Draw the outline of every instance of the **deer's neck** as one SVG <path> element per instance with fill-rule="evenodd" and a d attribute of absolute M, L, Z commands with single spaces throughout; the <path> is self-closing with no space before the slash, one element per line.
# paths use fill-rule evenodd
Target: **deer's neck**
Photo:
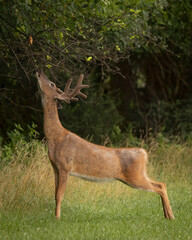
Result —
<path fill-rule="evenodd" d="M 43 104 L 44 116 L 44 130 L 47 141 L 48 140 L 52 139 L 53 140 L 66 133 L 67 133 L 67 129 L 66 131 L 61 124 L 60 120 L 59 119 L 57 107 L 57 102 L 54 100 L 50 101 L 46 101 L 46 104 Z"/>

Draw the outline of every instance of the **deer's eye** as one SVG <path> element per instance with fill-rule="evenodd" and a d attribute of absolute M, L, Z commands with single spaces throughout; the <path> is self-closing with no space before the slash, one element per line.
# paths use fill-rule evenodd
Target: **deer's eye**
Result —
<path fill-rule="evenodd" d="M 52 82 L 50 82 L 51 87 L 55 87 L 55 84 Z"/>

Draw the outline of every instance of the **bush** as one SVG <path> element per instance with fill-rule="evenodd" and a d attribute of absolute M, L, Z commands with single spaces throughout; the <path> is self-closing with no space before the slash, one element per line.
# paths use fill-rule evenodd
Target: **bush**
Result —
<path fill-rule="evenodd" d="M 172 135 L 173 136 L 177 139 L 179 135 L 180 140 L 185 141 L 186 141 L 190 144 L 192 144 L 192 107 L 191 109 L 192 103 L 192 99 L 187 99 L 189 100 L 179 100 L 175 102 L 171 102 L 159 101 L 157 104 L 153 103 L 150 108 L 151 109 L 150 113 L 148 117 L 148 121 L 149 121 L 148 125 L 151 126 L 153 132 L 155 132 L 157 136 L 162 135 L 168 136 L 170 139 Z"/>
<path fill-rule="evenodd" d="M 81 101 L 77 103 L 73 103 L 69 105 L 63 103 L 63 108 L 60 112 L 60 119 L 64 127 L 73 132 L 79 135 L 83 138 L 85 138 L 98 144 L 103 144 L 108 136 L 110 138 L 115 133 L 114 130 L 115 128 L 119 128 L 123 118 L 118 111 L 116 106 L 115 99 L 108 95 L 99 96 L 98 92 L 93 92 L 89 91 L 89 96 L 87 102 Z"/>
<path fill-rule="evenodd" d="M 9 141 L 5 144 L 2 147 L 0 151 L 0 160 L 1 158 L 0 165 L 0 169 L 9 164 L 14 162 L 19 163 L 25 164 L 30 164 L 31 160 L 36 153 L 36 151 L 39 145 L 39 141 L 37 140 L 38 132 L 35 130 L 36 126 L 35 124 L 32 124 L 32 126 L 28 126 L 28 131 L 25 133 L 23 129 L 20 125 L 15 125 L 15 129 L 13 131 L 9 132 L 8 133 Z"/>

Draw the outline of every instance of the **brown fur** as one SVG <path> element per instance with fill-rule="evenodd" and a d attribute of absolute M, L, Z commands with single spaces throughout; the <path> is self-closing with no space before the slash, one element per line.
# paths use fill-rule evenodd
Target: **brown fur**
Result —
<path fill-rule="evenodd" d="M 54 170 L 55 180 L 56 217 L 60 219 L 60 207 L 67 183 L 67 179 L 70 174 L 76 176 L 89 180 L 98 181 L 115 180 L 119 180 L 133 187 L 158 193 L 161 196 L 165 218 L 170 219 L 174 218 L 167 194 L 165 183 L 156 182 L 149 179 L 146 174 L 146 166 L 148 159 L 146 151 L 140 148 L 110 148 L 93 144 L 85 140 L 65 129 L 61 124 L 58 116 L 57 105 L 57 99 L 63 100 L 69 103 L 71 99 L 68 98 L 67 92 L 63 92 L 55 86 L 53 88 L 52 84 L 44 74 L 40 70 L 37 74 L 38 82 L 40 89 L 44 113 L 44 130 L 48 145 L 48 152 L 50 160 Z"/>

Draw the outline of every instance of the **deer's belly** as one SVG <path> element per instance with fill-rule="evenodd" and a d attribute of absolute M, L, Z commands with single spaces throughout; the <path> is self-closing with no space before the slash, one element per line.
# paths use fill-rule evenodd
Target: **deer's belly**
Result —
<path fill-rule="evenodd" d="M 97 182 L 111 182 L 115 180 L 115 178 L 105 177 L 101 176 L 101 177 L 92 176 L 90 175 L 86 175 L 74 172 L 73 172 L 68 173 L 72 176 L 80 178 L 88 181 Z"/>

